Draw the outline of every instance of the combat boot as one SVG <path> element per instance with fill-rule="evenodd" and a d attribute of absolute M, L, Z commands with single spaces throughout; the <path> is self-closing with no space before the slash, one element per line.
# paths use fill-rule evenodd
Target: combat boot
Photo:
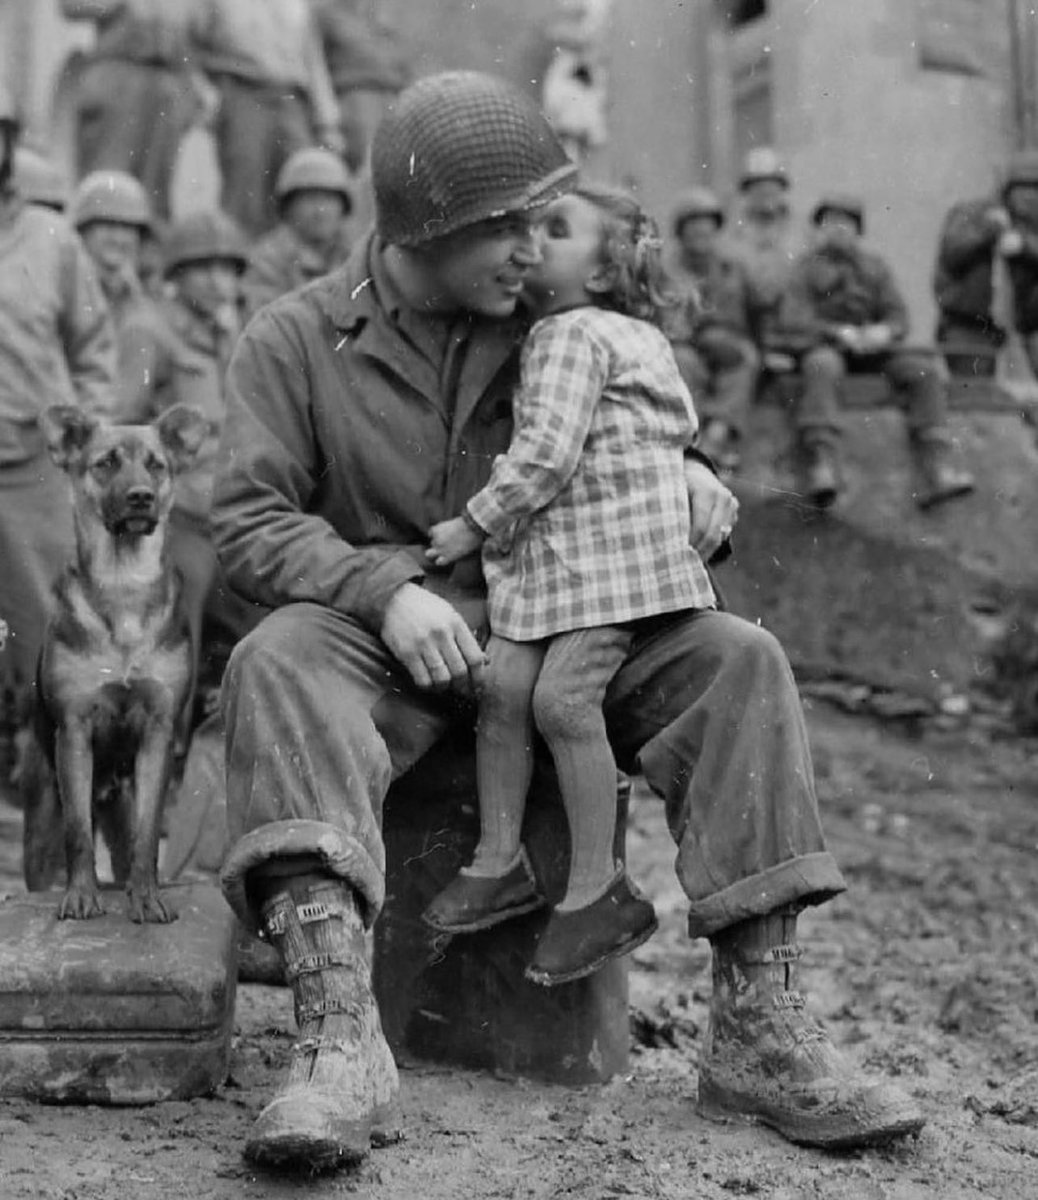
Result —
<path fill-rule="evenodd" d="M 946 440 L 941 435 L 922 435 L 911 438 L 911 449 L 917 482 L 914 497 L 917 507 L 924 511 L 944 502 L 973 492 L 975 485 L 973 477 L 967 472 L 955 467 L 951 461 L 951 450 Z"/>
<path fill-rule="evenodd" d="M 833 505 L 838 498 L 841 488 L 834 447 L 823 441 L 805 439 L 798 447 L 799 490 L 816 508 L 825 509 Z"/>
<path fill-rule="evenodd" d="M 259 1163 L 316 1171 L 360 1160 L 372 1146 L 398 1137 L 398 1077 L 395 1063 L 383 1034 L 377 1005 L 372 992 L 364 928 L 354 892 L 343 882 L 316 874 L 281 879 L 262 907 L 264 933 L 281 955 L 287 982 L 292 989 L 299 1035 L 286 1081 L 255 1121 L 245 1148 L 246 1157 Z"/>
<path fill-rule="evenodd" d="M 878 1144 L 921 1130 L 925 1118 L 911 1099 L 892 1085 L 863 1076 L 836 1050 L 825 1031 L 804 1012 L 804 999 L 795 986 L 795 967 L 801 951 L 794 941 L 796 917 L 791 910 L 740 923 L 712 938 L 713 993 L 699 1071 L 699 1107 L 704 1116 L 736 1116 L 765 1123 L 794 1143 L 832 1149 Z"/>

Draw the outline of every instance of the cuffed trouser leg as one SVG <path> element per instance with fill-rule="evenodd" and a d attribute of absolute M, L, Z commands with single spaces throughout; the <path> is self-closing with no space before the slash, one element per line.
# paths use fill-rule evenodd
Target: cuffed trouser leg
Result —
<path fill-rule="evenodd" d="M 721 419 L 738 438 L 746 432 L 750 411 L 754 401 L 760 370 L 760 356 L 756 348 L 750 340 L 733 336 L 726 345 L 730 353 L 738 356 L 738 361 L 732 365 L 716 365 L 713 372 L 713 393 L 700 414 Z"/>
<path fill-rule="evenodd" d="M 925 350 L 905 350 L 891 353 L 884 364 L 883 370 L 889 384 L 903 411 L 910 440 L 922 438 L 944 439 L 947 419 L 947 376 L 945 367 L 936 354 Z"/>
<path fill-rule="evenodd" d="M 392 778 L 409 768 L 438 740 L 452 718 L 450 701 L 420 694 L 380 641 L 352 619 L 318 604 L 291 604 L 272 613 L 236 646 L 227 668 L 221 700 L 227 728 L 227 802 L 231 847 L 222 874 L 224 893 L 237 914 L 255 931 L 259 913 L 247 885 L 250 872 L 272 859 L 302 855 L 318 859 L 327 872 L 348 882 L 364 901 L 366 922 L 372 923 L 384 899 L 385 852 L 380 830 L 383 799 Z"/>
<path fill-rule="evenodd" d="M 847 370 L 843 356 L 832 347 L 821 346 L 804 353 L 800 363 L 802 384 L 794 403 L 792 416 L 794 429 L 802 443 L 835 444 L 841 428 L 839 401 L 840 386 Z"/>
<path fill-rule="evenodd" d="M 775 637 L 759 627 L 727 613 L 701 612 L 670 622 L 652 635 L 642 632 L 606 695 L 605 711 L 610 734 L 621 767 L 640 768 L 649 786 L 664 800 L 670 828 L 677 845 L 677 875 L 690 901 L 689 929 L 692 936 L 704 936 L 785 905 L 819 903 L 846 889 L 840 870 L 826 848 L 819 821 L 807 735 L 797 689 L 786 657 Z"/>

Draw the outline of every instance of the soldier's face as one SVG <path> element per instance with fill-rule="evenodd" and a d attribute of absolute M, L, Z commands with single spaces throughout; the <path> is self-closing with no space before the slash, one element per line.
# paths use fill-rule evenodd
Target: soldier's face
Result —
<path fill-rule="evenodd" d="M 701 255 L 709 252 L 716 243 L 719 227 L 719 223 L 713 216 L 705 215 L 687 218 L 682 224 L 680 235 L 680 240 L 683 250 L 687 253 L 694 256 Z"/>
<path fill-rule="evenodd" d="M 337 192 L 320 189 L 307 189 L 296 193 L 289 199 L 285 212 L 285 219 L 305 244 L 317 247 L 326 246 L 335 240 L 339 234 L 345 214 L 346 206 L 342 196 Z"/>
<path fill-rule="evenodd" d="M 123 272 L 132 272 L 136 270 L 141 244 L 141 232 L 136 226 L 102 220 L 93 222 L 81 230 L 81 236 L 89 254 L 103 275 L 117 275 Z"/>
<path fill-rule="evenodd" d="M 1009 189 L 1006 196 L 1006 206 L 1014 220 L 1033 227 L 1038 228 L 1038 186 L 1030 184 L 1016 184 Z"/>
<path fill-rule="evenodd" d="M 175 284 L 178 295 L 188 306 L 204 316 L 214 317 L 223 309 L 237 302 L 239 283 L 239 269 L 233 261 L 214 259 L 184 265 L 178 271 L 175 278 Z"/>
<path fill-rule="evenodd" d="M 514 314 L 530 270 L 540 262 L 541 256 L 534 219 L 528 214 L 517 213 L 479 223 L 418 248 L 430 283 L 431 297 L 427 307 L 440 312 L 467 311 L 483 316 L 504 318 Z"/>

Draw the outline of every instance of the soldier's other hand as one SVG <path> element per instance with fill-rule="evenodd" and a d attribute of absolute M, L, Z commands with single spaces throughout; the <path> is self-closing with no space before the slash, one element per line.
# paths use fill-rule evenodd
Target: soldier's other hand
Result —
<path fill-rule="evenodd" d="M 992 206 L 985 211 L 984 218 L 991 232 L 997 235 L 1009 229 L 1013 220 L 1008 212 L 1003 206 Z"/>
<path fill-rule="evenodd" d="M 1014 257 L 1020 254 L 1024 247 L 1023 235 L 1017 229 L 1007 229 L 999 238 L 998 247 L 1000 254 L 1004 257 Z"/>
<path fill-rule="evenodd" d="M 861 331 L 861 342 L 863 349 L 869 352 L 879 352 L 889 348 L 893 340 L 893 331 L 887 323 L 875 323 L 864 327 Z"/>
<path fill-rule="evenodd" d="M 685 481 L 689 496 L 691 525 L 689 542 L 699 553 L 704 562 L 708 562 L 717 550 L 730 536 L 738 518 L 739 501 L 704 462 L 689 457 L 685 461 Z"/>
<path fill-rule="evenodd" d="M 403 665 L 419 688 L 426 690 L 444 690 L 451 687 L 467 692 L 477 689 L 481 682 L 486 657 L 472 631 L 450 603 L 415 583 L 407 582 L 397 589 L 387 604 L 380 635 L 387 648 Z"/>

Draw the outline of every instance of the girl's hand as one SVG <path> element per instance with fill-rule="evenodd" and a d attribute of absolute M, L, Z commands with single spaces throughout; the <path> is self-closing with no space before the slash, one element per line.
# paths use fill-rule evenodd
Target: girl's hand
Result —
<path fill-rule="evenodd" d="M 430 547 L 426 552 L 426 556 L 435 566 L 447 566 L 467 556 L 480 548 L 484 539 L 481 534 L 476 531 L 462 518 L 458 517 L 434 525 L 430 531 Z"/>

